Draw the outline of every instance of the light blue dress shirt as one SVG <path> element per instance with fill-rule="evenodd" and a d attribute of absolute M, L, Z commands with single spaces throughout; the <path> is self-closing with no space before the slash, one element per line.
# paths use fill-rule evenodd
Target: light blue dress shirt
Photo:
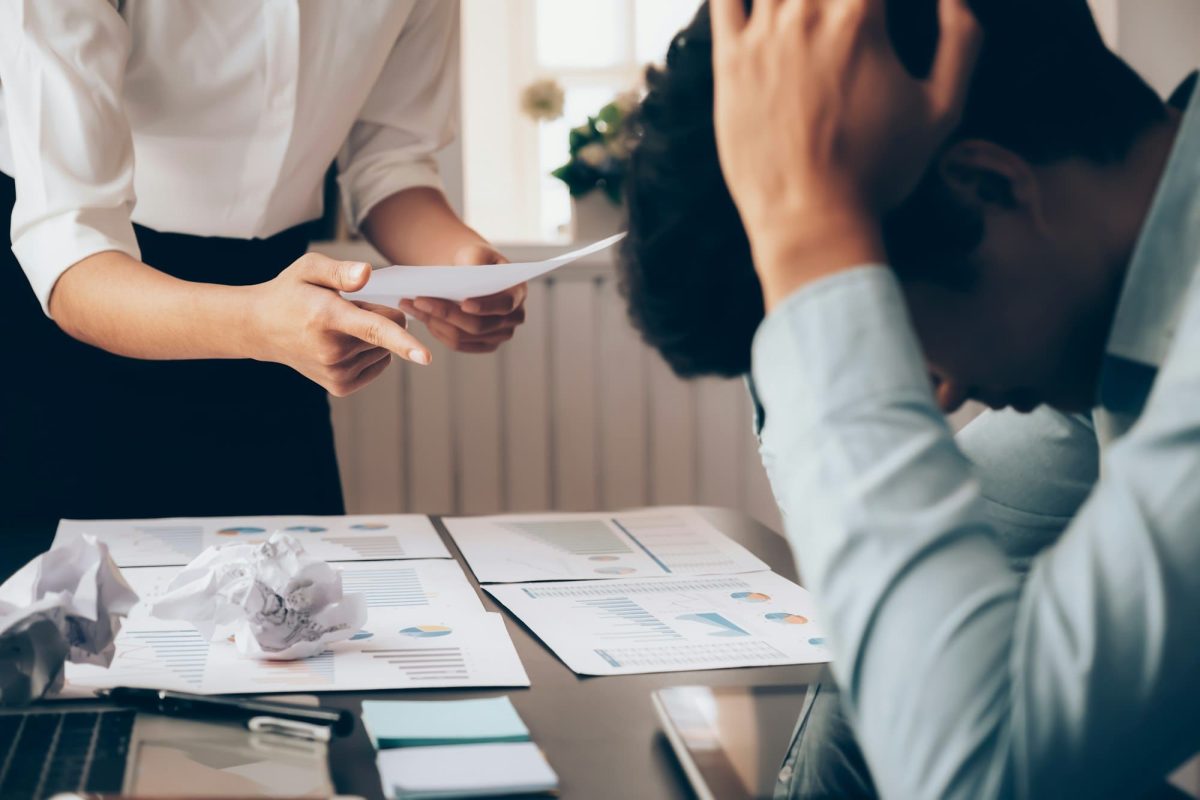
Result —
<path fill-rule="evenodd" d="M 954 439 L 934 401 L 897 279 L 886 267 L 863 267 L 814 283 L 790 297 L 764 321 L 754 345 L 754 384 L 764 411 L 761 452 L 807 585 L 818 599 L 835 657 L 833 668 L 862 750 L 884 798 L 1128 797 L 1151 785 L 1200 748 L 1200 280 L 1200 102 L 1192 101 L 1131 264 L 1108 345 L 1097 408 L 1090 420 L 1043 409 L 1032 415 L 990 413 Z"/>

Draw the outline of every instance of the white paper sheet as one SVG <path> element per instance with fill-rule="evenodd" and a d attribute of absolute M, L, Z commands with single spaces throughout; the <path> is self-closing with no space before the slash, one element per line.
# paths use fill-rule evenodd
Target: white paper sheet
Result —
<path fill-rule="evenodd" d="M 335 565 L 342 573 L 343 591 L 363 594 L 368 608 L 413 609 L 435 609 L 439 613 L 484 613 L 484 606 L 459 565 L 453 560 L 432 559 L 424 560 L 346 562 Z M 132 617 L 144 613 L 145 604 L 161 596 L 170 582 L 180 571 L 181 567 L 134 567 L 122 569 L 125 578 L 143 600 L 132 612 Z"/>
<path fill-rule="evenodd" d="M 254 661 L 239 655 L 232 642 L 207 642 L 192 626 L 141 616 L 131 617 L 117 639 L 117 653 L 109 670 L 89 665 L 67 665 L 68 694 L 77 695 L 82 691 L 121 686 L 173 689 L 203 694 L 355 691 L 393 689 L 529 686 L 529 681 L 499 614 L 442 614 L 406 609 L 372 608 L 363 631 L 347 641 L 335 643 L 323 654 L 297 661 Z"/>
<path fill-rule="evenodd" d="M 450 558 L 450 554 L 426 516 L 407 515 L 297 516 L 264 516 L 82 521 L 62 520 L 52 547 L 57 547 L 86 533 L 92 534 L 108 545 L 114 559 L 121 567 L 180 566 L 187 564 L 209 546 L 228 544 L 258 544 L 266 541 L 272 532 L 280 531 L 292 534 L 301 540 L 308 554 L 322 561 L 345 561 Z"/>
<path fill-rule="evenodd" d="M 804 589 L 772 572 L 733 576 L 520 584 L 484 587 L 536 634 L 575 672 L 584 675 L 615 675 L 827 662 L 829 658 L 809 594 Z"/>
<path fill-rule="evenodd" d="M 365 288 L 358 292 L 345 294 L 346 298 L 388 303 L 392 305 L 399 299 L 425 297 L 441 298 L 460 302 L 467 299 L 492 295 L 550 272 L 587 256 L 603 251 L 623 239 L 625 234 L 621 233 L 577 250 L 544 261 L 478 266 L 393 266 L 376 269 Z"/>
<path fill-rule="evenodd" d="M 764 562 L 720 532 L 696 510 L 687 508 L 657 508 L 609 514 L 602 513 L 518 515 L 449 518 L 443 521 L 479 581 L 483 583 L 730 574 L 770 570 Z"/>

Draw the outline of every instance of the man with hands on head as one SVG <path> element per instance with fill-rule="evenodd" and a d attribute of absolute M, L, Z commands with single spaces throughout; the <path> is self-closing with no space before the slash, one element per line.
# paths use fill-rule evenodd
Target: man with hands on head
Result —
<path fill-rule="evenodd" d="M 1200 748 L 1200 649 L 1195 647 L 1194 611 L 1200 604 L 1200 216 L 1200 103 L 1184 87 L 1169 107 L 1103 45 L 1085 0 L 761 0 L 711 0 L 709 11 L 680 36 L 637 116 L 642 132 L 630 175 L 631 231 L 623 256 L 624 282 L 636 323 L 681 374 L 753 372 L 764 460 L 802 571 L 823 610 L 846 711 L 879 793 L 886 797 L 1137 797 Z M 969 397 L 998 408 L 954 440 L 943 416 Z M 708 310 L 719 308 L 734 322 L 714 334 Z"/>
<path fill-rule="evenodd" d="M 455 215 L 441 192 L 434 156 L 452 138 L 458 66 L 458 5 L 429 0 L 368 4 L 112 0 L 2 0 L 0 15 L 0 213 L 10 214 L 12 246 L 0 265 L 0 342 L 9 376 L 0 390 L 0 480 L 6 489 L 3 516 L 9 520 L 265 513 L 341 513 L 343 509 L 326 394 L 348 395 L 381 376 L 394 355 L 419 366 L 430 363 L 430 350 L 410 332 L 402 310 L 341 298 L 367 283 L 371 267 L 306 252 L 311 220 L 321 216 L 324 175 L 336 157 L 347 217 L 392 264 L 490 264 L 503 258 Z M 523 320 L 524 286 L 460 305 L 421 300 L 416 311 L 435 337 L 463 352 L 494 351 Z"/>

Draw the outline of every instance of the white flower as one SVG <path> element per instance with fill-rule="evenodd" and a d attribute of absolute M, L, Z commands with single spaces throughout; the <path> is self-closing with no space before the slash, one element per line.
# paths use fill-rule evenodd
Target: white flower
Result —
<path fill-rule="evenodd" d="M 523 91 L 521 95 L 521 107 L 524 113 L 536 121 L 554 121 L 562 116 L 564 104 L 564 92 L 561 86 L 553 79 L 542 79 L 529 84 Z"/>
<path fill-rule="evenodd" d="M 609 156 L 608 150 L 605 145 L 597 142 L 594 142 L 579 149 L 576 156 L 583 163 L 594 168 L 598 168 L 606 162 Z"/>

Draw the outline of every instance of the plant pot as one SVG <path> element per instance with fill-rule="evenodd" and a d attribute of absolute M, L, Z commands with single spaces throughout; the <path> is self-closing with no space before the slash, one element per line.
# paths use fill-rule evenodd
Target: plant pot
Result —
<path fill-rule="evenodd" d="M 602 191 L 594 190 L 581 197 L 572 197 L 572 223 L 571 230 L 573 241 L 583 243 L 597 241 L 613 235 L 623 230 L 625 223 L 625 210 L 623 206 L 614 204 Z"/>

